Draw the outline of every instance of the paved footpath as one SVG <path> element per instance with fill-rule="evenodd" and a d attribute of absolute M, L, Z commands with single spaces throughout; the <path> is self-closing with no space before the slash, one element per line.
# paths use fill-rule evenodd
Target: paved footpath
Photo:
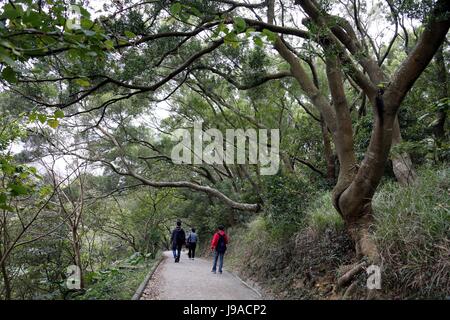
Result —
<path fill-rule="evenodd" d="M 149 282 L 140 300 L 181 300 L 185 299 L 194 300 L 249 300 L 262 299 L 258 294 L 243 283 L 236 277 L 224 269 L 222 274 L 215 274 L 211 273 L 212 263 L 204 259 L 198 258 L 191 260 L 187 257 L 187 253 L 183 252 L 179 263 L 175 263 L 171 251 L 166 251 L 164 254 L 164 259 L 158 267 Z M 225 257 L 225 268 L 226 266 L 226 255 Z"/>

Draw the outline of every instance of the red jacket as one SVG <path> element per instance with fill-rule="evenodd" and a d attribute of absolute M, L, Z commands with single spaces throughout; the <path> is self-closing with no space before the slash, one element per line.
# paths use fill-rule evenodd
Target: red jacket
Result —
<path fill-rule="evenodd" d="M 228 244 L 229 239 L 225 232 L 223 230 L 219 230 L 219 231 L 215 233 L 212 239 L 211 244 L 211 249 L 214 251 L 218 243 L 219 238 L 219 234 L 222 235 L 224 235 L 225 239 L 225 244 Z"/>

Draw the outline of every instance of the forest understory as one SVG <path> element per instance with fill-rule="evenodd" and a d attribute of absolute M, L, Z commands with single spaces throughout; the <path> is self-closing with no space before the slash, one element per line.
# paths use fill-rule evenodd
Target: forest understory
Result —
<path fill-rule="evenodd" d="M 353 242 L 346 232 L 342 221 L 328 201 L 330 194 L 324 194 L 323 198 L 314 200 L 306 210 L 305 217 L 307 222 L 286 238 L 264 217 L 255 218 L 244 227 L 234 228 L 229 232 L 234 242 L 229 253 L 229 258 L 232 270 L 264 292 L 268 298 L 282 299 L 365 299 L 367 275 L 365 272 L 355 276 L 355 287 L 347 293 L 345 288 L 337 288 L 337 280 L 345 271 L 346 266 L 360 262 L 356 256 Z M 382 185 L 374 203 L 376 215 L 376 222 L 373 227 L 375 238 L 381 251 L 382 261 L 381 288 L 377 294 L 377 299 L 448 299 L 450 290 L 450 219 L 448 215 L 449 206 L 448 199 L 450 188 L 450 171 L 447 166 L 440 169 L 420 169 L 418 185 L 393 190 L 395 183 L 389 182 Z"/>

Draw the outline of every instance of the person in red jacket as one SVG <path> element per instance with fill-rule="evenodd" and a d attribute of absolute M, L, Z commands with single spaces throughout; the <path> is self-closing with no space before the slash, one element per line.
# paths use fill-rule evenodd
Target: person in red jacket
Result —
<path fill-rule="evenodd" d="M 225 251 L 226 251 L 228 242 L 229 242 L 229 238 L 228 237 L 224 231 L 224 227 L 225 226 L 221 225 L 218 227 L 219 231 L 215 233 L 211 242 L 211 249 L 214 253 L 214 261 L 212 271 L 214 273 L 216 273 L 217 262 L 219 259 L 219 273 L 222 274 L 223 263 Z"/>

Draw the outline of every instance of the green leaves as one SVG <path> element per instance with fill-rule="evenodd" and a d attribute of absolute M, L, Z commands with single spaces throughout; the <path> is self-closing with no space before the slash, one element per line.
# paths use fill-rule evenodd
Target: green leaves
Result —
<path fill-rule="evenodd" d="M 7 175 L 11 175 L 15 173 L 16 169 L 16 167 L 11 164 L 10 159 L 8 159 L 4 157 L 0 162 L 0 167 L 1 171 L 2 171 Z"/>
<path fill-rule="evenodd" d="M 240 42 L 238 36 L 237 38 L 237 34 L 234 32 L 230 32 L 224 37 L 224 41 L 225 43 L 230 45 L 235 48 L 238 47 Z"/>
<path fill-rule="evenodd" d="M 5 204 L 7 200 L 7 198 L 6 194 L 2 192 L 1 194 L 0 192 L 0 205 Z"/>
<path fill-rule="evenodd" d="M 109 39 L 100 20 L 91 20 L 89 11 L 81 5 L 68 6 L 63 0 L 51 0 L 45 1 L 45 9 L 35 1 L 26 0 L 6 2 L 0 9 L 0 63 L 12 67 L 1 72 L 2 78 L 11 83 L 15 83 L 17 78 L 16 74 L 18 70 L 15 66 L 16 61 L 24 62 L 31 58 L 39 57 L 51 50 L 56 50 L 70 48 L 68 52 L 69 58 L 77 61 L 91 58 L 104 59 L 105 54 L 103 41 Z M 68 27 L 67 21 L 77 21 L 72 27 Z M 68 17 L 68 13 L 77 11 L 74 17 Z M 71 11 L 70 6 L 79 9 Z"/>
<path fill-rule="evenodd" d="M 29 188 L 23 184 L 19 183 L 11 183 L 7 186 L 10 190 L 12 196 L 16 196 L 27 195 L 29 192 Z"/>
<path fill-rule="evenodd" d="M 235 17 L 233 20 L 233 30 L 231 31 L 226 27 L 224 23 L 221 23 L 218 27 L 215 32 L 215 36 L 218 36 L 221 32 L 225 33 L 224 42 L 229 45 L 230 45 L 234 48 L 238 47 L 241 41 L 238 37 L 238 33 L 239 34 L 245 31 L 246 31 L 247 27 L 246 23 L 244 19 L 240 17 Z M 248 38 L 248 33 L 247 36 Z"/>
<path fill-rule="evenodd" d="M 12 20 L 13 20 L 21 16 L 23 12 L 22 6 L 18 4 L 12 5 L 14 4 L 8 3 L 4 6 L 4 10 L 2 15 L 0 17 Z"/>
<path fill-rule="evenodd" d="M 219 24 L 219 26 L 215 29 L 214 33 L 214 37 L 218 37 L 221 32 L 225 33 L 224 39 L 225 43 L 230 45 L 235 48 L 239 46 L 240 42 L 241 42 L 238 37 L 239 34 L 245 32 L 245 37 L 249 38 L 253 36 L 253 41 L 256 46 L 262 47 L 264 44 L 263 38 L 266 38 L 268 42 L 274 43 L 277 39 L 277 34 L 265 28 L 261 31 L 259 35 L 253 33 L 257 33 L 255 29 L 247 26 L 245 19 L 241 17 L 233 17 L 233 29 L 230 31 L 225 24 L 225 21 Z"/>
<path fill-rule="evenodd" d="M 84 30 L 82 30 L 85 35 L 89 37 L 91 37 L 97 34 L 96 33 L 96 32 L 92 30 L 82 29 Z"/>
<path fill-rule="evenodd" d="M 55 119 L 49 119 L 47 122 L 47 123 L 51 128 L 56 129 L 58 127 L 59 123 L 59 121 Z"/>
<path fill-rule="evenodd" d="M 35 28 L 40 27 L 42 26 L 44 19 L 45 21 L 45 16 L 38 12 L 34 11 L 27 11 L 23 18 L 23 22 L 31 27 Z"/>
<path fill-rule="evenodd" d="M 30 122 L 32 122 L 36 121 L 37 117 L 37 114 L 34 112 L 32 113 L 28 116 Z"/>
<path fill-rule="evenodd" d="M 39 196 L 41 197 L 45 197 L 51 194 L 53 190 L 53 189 L 50 185 L 46 185 L 42 187 L 39 191 Z"/>
<path fill-rule="evenodd" d="M 4 50 L 0 45 L 0 62 L 3 62 L 11 67 L 13 67 L 15 66 L 15 62 L 10 54 L 7 53 L 7 50 Z M 1 44 L 2 44 L 1 40 L 0 43 Z"/>
<path fill-rule="evenodd" d="M 15 163 L 13 158 L 0 154 L 0 176 L 3 182 L 3 187 L 0 185 L 0 209 L 12 212 L 17 210 L 10 205 L 12 198 L 32 195 L 35 191 L 36 183 L 36 179 L 43 179 L 37 172 L 36 168 L 18 164 Z"/>
<path fill-rule="evenodd" d="M 59 109 L 55 111 L 54 114 L 55 118 L 63 118 L 64 116 L 64 112 L 60 109 Z"/>
<path fill-rule="evenodd" d="M 246 30 L 246 23 L 244 19 L 240 17 L 236 17 L 235 19 L 234 17 L 234 22 L 233 24 L 234 30 L 238 33 L 242 32 Z"/>
<path fill-rule="evenodd" d="M 252 34 L 252 33 L 256 31 L 254 28 L 247 28 L 245 32 L 247 38 L 249 38 Z"/>
<path fill-rule="evenodd" d="M 2 78 L 10 83 L 15 83 L 17 82 L 17 78 L 16 73 L 12 68 L 8 66 L 2 70 Z"/>
<path fill-rule="evenodd" d="M 108 49 L 110 50 L 114 49 L 114 42 L 111 40 L 107 40 L 103 42 L 104 46 Z"/>
<path fill-rule="evenodd" d="M 133 32 L 129 31 L 125 31 L 124 33 L 127 38 L 131 39 L 136 37 L 136 36 Z"/>
<path fill-rule="evenodd" d="M 180 14 L 182 10 L 182 6 L 181 3 L 177 2 L 173 4 L 172 4 L 170 8 L 170 11 L 172 15 L 176 16 Z"/>
<path fill-rule="evenodd" d="M 60 109 L 56 109 L 58 110 L 54 111 L 53 115 L 47 115 L 42 113 L 32 112 L 28 117 L 30 122 L 33 122 L 37 120 L 42 124 L 46 123 L 51 128 L 55 129 L 59 126 L 60 122 L 58 119 L 62 118 L 65 116 L 63 111 Z"/>
<path fill-rule="evenodd" d="M 194 15 L 198 17 L 200 17 L 202 15 L 201 11 L 196 8 L 197 7 L 191 6 L 189 7 L 191 8 L 189 8 L 193 15 Z"/>
<path fill-rule="evenodd" d="M 267 29 L 263 29 L 262 32 L 263 36 L 264 34 L 268 40 L 268 41 L 272 42 L 272 43 L 276 41 L 277 37 L 277 35 L 273 32 Z"/>
<path fill-rule="evenodd" d="M 227 26 L 222 22 L 223 23 L 220 23 L 214 31 L 214 32 L 213 36 L 216 37 L 220 36 L 220 34 L 222 31 L 225 35 L 229 33 L 229 30 Z"/>
<path fill-rule="evenodd" d="M 43 124 L 46 122 L 47 118 L 48 117 L 44 114 L 38 114 L 37 116 L 39 121 Z"/>
<path fill-rule="evenodd" d="M 258 36 L 254 36 L 253 40 L 255 44 L 256 45 L 260 47 L 262 47 L 264 44 L 262 39 L 260 39 L 262 38 Z"/>
<path fill-rule="evenodd" d="M 170 10 L 171 15 L 178 18 L 179 19 L 184 22 L 188 22 L 189 20 L 192 24 L 191 18 L 195 18 L 196 17 L 198 18 L 202 16 L 202 12 L 195 6 L 195 2 L 191 4 L 181 4 L 180 2 L 176 2 L 171 5 Z"/>
<path fill-rule="evenodd" d="M 261 36 L 261 35 L 265 37 L 269 42 L 273 43 L 275 42 L 277 38 L 277 34 L 267 29 L 263 29 L 260 35 L 254 35 L 253 37 L 253 41 L 255 45 L 259 47 L 263 47 L 264 46 L 264 42 Z"/>
<path fill-rule="evenodd" d="M 8 198 L 6 193 L 2 192 L 0 194 L 0 209 L 8 211 L 13 211 L 13 208 L 8 205 L 7 204 Z"/>
<path fill-rule="evenodd" d="M 86 78 L 80 78 L 75 80 L 74 81 L 74 82 L 83 87 L 89 87 L 90 85 L 90 83 L 88 79 Z"/>

